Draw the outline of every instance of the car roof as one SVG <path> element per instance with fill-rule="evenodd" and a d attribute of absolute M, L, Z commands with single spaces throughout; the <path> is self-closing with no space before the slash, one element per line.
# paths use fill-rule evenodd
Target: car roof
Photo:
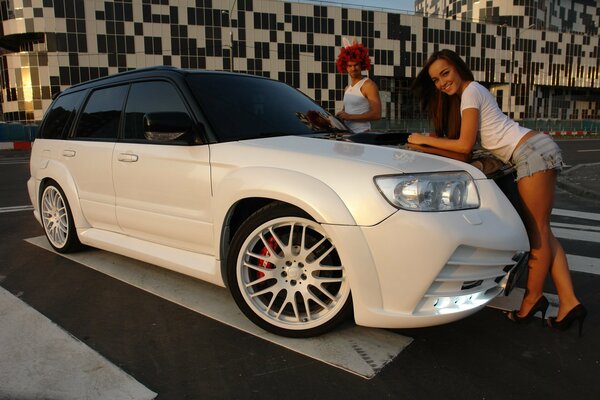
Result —
<path fill-rule="evenodd" d="M 255 75 L 223 71 L 214 71 L 191 69 L 183 69 L 171 66 L 160 65 L 130 70 L 98 78 L 73 85 L 58 94 L 81 90 L 102 85 L 123 82 L 140 78 L 177 76 L 184 77 L 190 75 L 225 75 L 249 77 L 259 79 L 270 79 L 264 77 Z"/>

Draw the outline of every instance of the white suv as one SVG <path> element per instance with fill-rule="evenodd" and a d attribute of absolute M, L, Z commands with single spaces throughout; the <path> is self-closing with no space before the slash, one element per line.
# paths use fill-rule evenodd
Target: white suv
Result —
<path fill-rule="evenodd" d="M 408 329 L 445 323 L 471 315 L 503 291 L 510 270 L 523 263 L 529 244 L 519 215 L 495 183 L 470 164 L 387 145 L 358 144 L 342 124 L 306 96 L 282 82 L 248 75 L 157 67 L 117 74 L 71 87 L 59 95 L 48 110 L 33 146 L 28 187 L 36 218 L 41 222 L 51 246 L 58 252 L 75 251 L 84 244 L 138 259 L 228 288 L 245 316 L 268 331 L 294 337 L 317 335 L 333 328 L 352 311 L 358 325 Z"/>

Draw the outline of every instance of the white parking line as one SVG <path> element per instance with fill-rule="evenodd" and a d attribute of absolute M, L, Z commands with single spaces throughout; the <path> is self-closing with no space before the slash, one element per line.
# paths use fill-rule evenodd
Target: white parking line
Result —
<path fill-rule="evenodd" d="M 559 238 L 600 243 L 600 228 L 595 226 L 552 222 L 551 227 L 555 236 Z M 567 254 L 567 258 L 570 270 L 574 271 L 600 275 L 600 259 L 596 258 Z M 510 296 L 499 296 L 489 303 L 490 307 L 506 311 L 514 310 L 519 308 L 525 289 L 517 288 L 512 291 Z M 596 221 L 600 221 L 600 214 L 560 209 L 554 209 L 552 212 L 553 215 L 563 216 Z M 558 296 L 554 294 L 544 293 L 550 302 L 550 306 L 546 316 L 556 316 L 558 308 Z"/>
<path fill-rule="evenodd" d="M 501 295 L 497 297 L 488 304 L 489 307 L 498 309 L 504 311 L 510 311 L 519 309 L 525 290 L 521 288 L 515 288 L 510 294 L 509 296 L 505 296 Z M 556 294 L 544 293 L 544 295 L 548 300 L 550 304 L 545 316 L 546 318 L 551 317 L 556 317 L 558 310 L 558 297 Z M 541 313 L 536 313 L 536 317 L 541 319 Z"/>
<path fill-rule="evenodd" d="M 305 339 L 294 339 L 277 336 L 264 331 L 249 321 L 237 307 L 227 290 L 201 281 L 135 260 L 100 250 L 89 250 L 84 252 L 62 256 L 172 302 L 260 338 L 367 379 L 374 377 L 384 366 L 390 362 L 407 346 L 412 342 L 412 338 L 407 337 L 384 330 L 360 327 L 350 323 L 337 329 L 333 332 L 318 337 Z M 28 242 L 53 252 L 44 236 L 27 239 Z"/>
<path fill-rule="evenodd" d="M 600 275 L 600 258 L 595 258 L 575 255 L 567 254 L 567 258 L 569 267 L 571 271 L 583 272 L 598 275 Z"/>
<path fill-rule="evenodd" d="M 0 207 L 0 213 L 18 212 L 23 211 L 29 211 L 33 210 L 33 207 L 30 205 L 26 206 L 20 206 L 4 207 Z"/>
<path fill-rule="evenodd" d="M 568 229 L 555 227 L 551 227 L 553 234 L 558 238 L 568 239 L 572 240 L 585 241 L 591 242 L 600 243 L 600 232 L 586 231 L 575 229 Z"/>
<path fill-rule="evenodd" d="M 600 221 L 600 214 L 596 213 L 584 212 L 570 210 L 562 209 L 556 209 L 556 208 L 552 210 L 552 215 L 572 217 L 583 219 L 591 220 Z"/>
<path fill-rule="evenodd" d="M 571 229 L 586 231 L 596 231 L 600 232 L 600 226 L 585 225 L 575 224 L 570 224 L 554 222 L 551 222 L 551 227 L 553 227 Z"/>
<path fill-rule="evenodd" d="M 2 352 L 0 359 L 0 399 L 95 399 L 100 400 L 129 399 L 154 399 L 156 395 L 129 375 L 81 342 L 61 329 L 55 324 L 4 289 L 0 288 L 0 314 L 2 318 L 2 329 L 0 329 L 0 348 Z"/>
<path fill-rule="evenodd" d="M 0 165 L 10 165 L 25 164 L 29 164 L 29 159 L 23 159 L 17 158 L 11 159 L 8 158 L 4 159 L 0 159 Z"/>

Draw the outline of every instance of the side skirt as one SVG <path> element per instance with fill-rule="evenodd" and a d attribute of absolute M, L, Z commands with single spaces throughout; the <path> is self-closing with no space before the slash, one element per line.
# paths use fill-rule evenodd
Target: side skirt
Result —
<path fill-rule="evenodd" d="M 91 228 L 89 229 L 78 229 L 78 235 L 81 242 L 86 245 L 122 255 L 149 263 L 223 287 L 226 287 L 220 272 L 220 262 L 213 256 L 177 249 L 127 236 L 122 234 Z"/>

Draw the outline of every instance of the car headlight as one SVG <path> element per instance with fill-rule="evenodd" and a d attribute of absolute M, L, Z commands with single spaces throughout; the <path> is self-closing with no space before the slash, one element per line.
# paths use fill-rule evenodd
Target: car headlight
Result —
<path fill-rule="evenodd" d="M 415 211 L 441 211 L 460 210 L 478 208 L 480 204 L 479 196 L 473 178 L 466 172 L 443 172 L 441 173 L 426 173 L 378 176 L 374 178 L 375 183 L 382 195 L 395 207 Z"/>

